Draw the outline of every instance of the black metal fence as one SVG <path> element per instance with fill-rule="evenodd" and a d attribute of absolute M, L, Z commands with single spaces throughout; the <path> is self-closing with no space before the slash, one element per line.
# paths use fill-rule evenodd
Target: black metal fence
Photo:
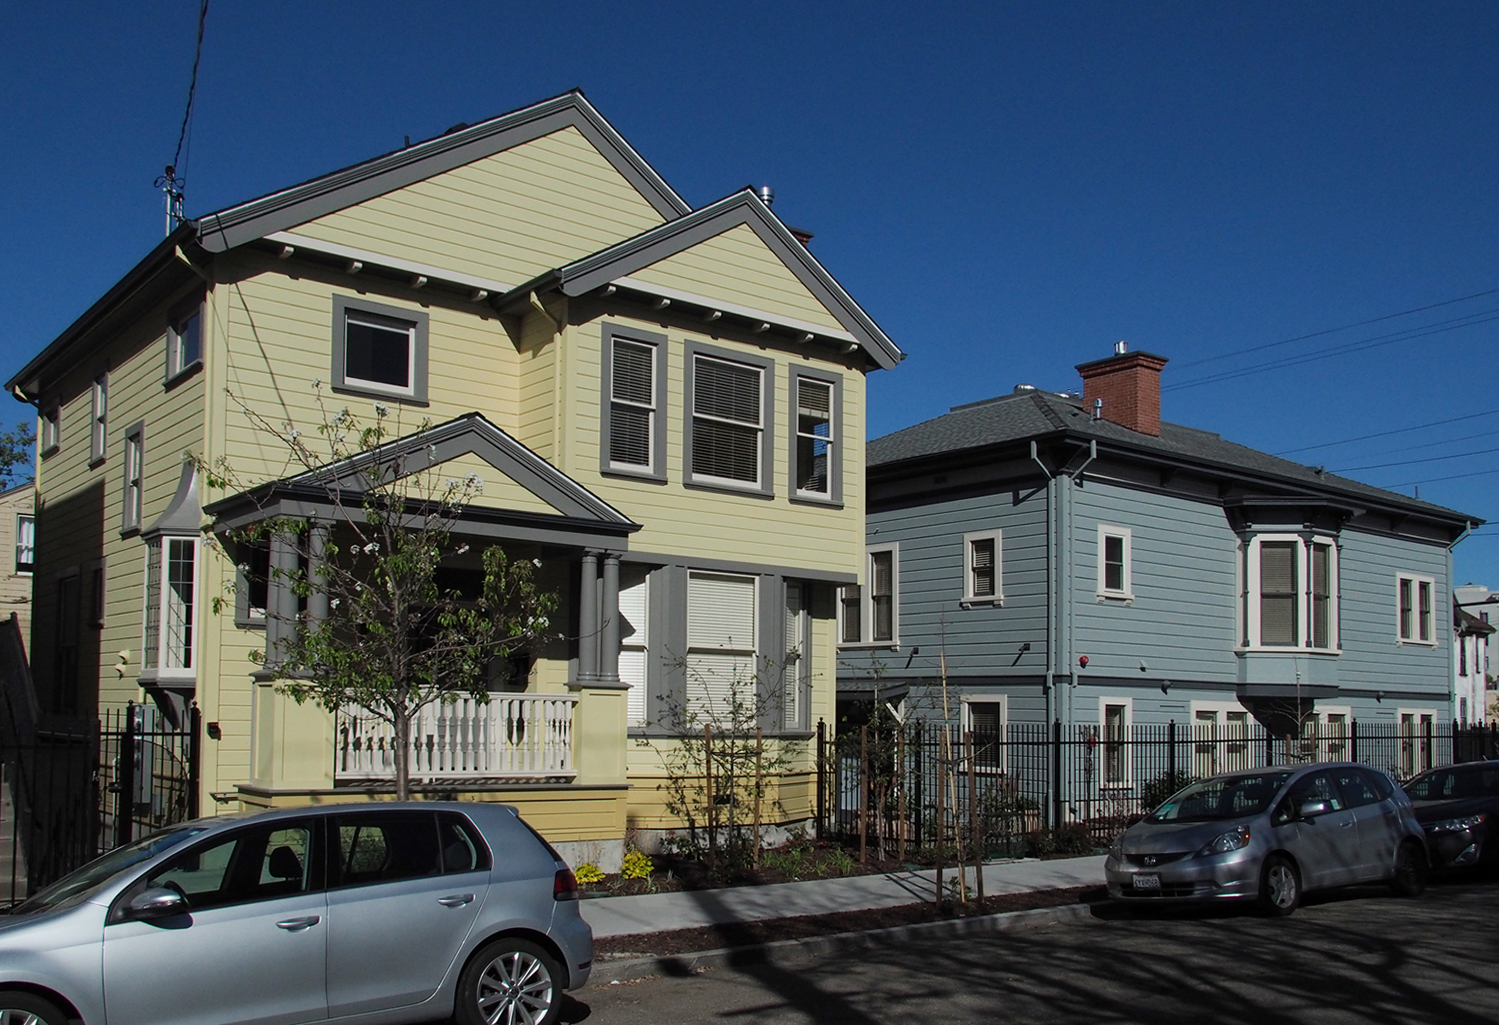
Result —
<path fill-rule="evenodd" d="M 198 815 L 200 714 L 195 705 L 186 709 L 180 729 L 161 717 L 153 706 L 131 704 L 122 709 L 108 710 L 95 721 L 83 721 L 60 728 L 35 730 L 29 737 L 0 730 L 0 904 L 13 903 L 112 848 L 160 828 Z"/>
<path fill-rule="evenodd" d="M 1070 833 L 1076 843 L 1101 844 L 1189 781 L 1220 773 L 1263 766 L 1339 761 L 1364 762 L 1403 780 L 1434 766 L 1499 756 L 1499 728 L 1465 726 L 1457 722 L 1373 723 L 1353 721 L 1307 725 L 1301 736 L 1275 736 L 1258 723 L 1135 725 L 1111 729 L 1050 723 L 1014 723 L 996 732 L 968 732 L 934 723 L 871 725 L 831 738 L 824 723 L 818 723 L 816 822 L 818 834 L 856 842 L 886 857 L 915 858 L 938 842 L 993 857 L 1031 852 L 1059 832 Z"/>

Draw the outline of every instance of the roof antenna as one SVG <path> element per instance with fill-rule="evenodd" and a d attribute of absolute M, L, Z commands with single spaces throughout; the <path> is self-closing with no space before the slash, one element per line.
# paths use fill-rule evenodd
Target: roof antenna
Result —
<path fill-rule="evenodd" d="M 165 201 L 165 234 L 170 235 L 175 226 L 184 220 L 183 209 L 185 179 L 177 177 L 174 165 L 167 164 L 163 174 L 156 179 L 154 185 L 164 193 Z"/>

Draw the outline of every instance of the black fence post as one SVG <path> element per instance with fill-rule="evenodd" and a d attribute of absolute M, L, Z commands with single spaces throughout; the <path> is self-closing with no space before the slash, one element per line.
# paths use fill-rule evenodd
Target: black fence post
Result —
<path fill-rule="evenodd" d="M 201 726 L 201 710 L 194 701 L 189 705 L 188 716 L 188 752 L 187 815 L 189 819 L 196 818 L 202 814 L 200 806 Z"/>
<path fill-rule="evenodd" d="M 826 810 L 825 794 L 826 790 L 825 765 L 826 723 L 819 717 L 816 732 L 816 784 L 815 807 L 815 835 L 818 840 L 822 840 L 824 836 L 824 825 Z"/>
<path fill-rule="evenodd" d="M 1350 720 L 1350 761 L 1359 762 L 1358 743 L 1358 720 L 1355 718 Z"/>
<path fill-rule="evenodd" d="M 134 809 L 136 754 L 136 723 L 134 702 L 126 702 L 124 725 L 118 745 L 115 779 L 115 846 L 122 846 L 131 842 Z"/>
<path fill-rule="evenodd" d="M 1176 755 L 1176 725 L 1175 720 L 1171 718 L 1168 722 L 1167 735 L 1168 745 L 1167 762 L 1168 782 L 1167 787 L 1168 791 L 1173 791 L 1177 788 Z"/>
<path fill-rule="evenodd" d="M 1059 719 L 1054 719 L 1051 740 L 1051 820 L 1049 824 L 1053 829 L 1058 828 L 1062 821 L 1063 796 L 1062 791 L 1062 756 L 1061 752 L 1062 736 L 1062 726 Z"/>

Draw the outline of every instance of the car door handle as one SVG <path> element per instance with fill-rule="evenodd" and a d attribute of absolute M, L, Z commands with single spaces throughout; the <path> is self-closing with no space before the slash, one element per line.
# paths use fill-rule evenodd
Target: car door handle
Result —
<path fill-rule="evenodd" d="M 313 915 L 304 917 L 283 920 L 276 923 L 277 928 L 289 931 L 298 931 L 312 927 L 320 922 L 320 916 Z"/>
<path fill-rule="evenodd" d="M 1350 821 L 1339 824 L 1341 828 L 1352 828 L 1355 824 L 1354 822 Z"/>
<path fill-rule="evenodd" d="M 441 905 L 447 907 L 460 907 L 471 903 L 475 898 L 474 894 L 469 893 L 465 894 L 452 895 L 439 898 L 437 902 Z"/>

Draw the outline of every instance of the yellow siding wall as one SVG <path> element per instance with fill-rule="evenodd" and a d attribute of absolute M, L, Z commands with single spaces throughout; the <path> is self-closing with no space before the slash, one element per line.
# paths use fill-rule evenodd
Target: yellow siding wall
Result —
<path fill-rule="evenodd" d="M 29 654 L 32 647 L 30 627 L 31 622 L 32 573 L 17 571 L 16 548 L 18 525 L 17 517 L 22 514 L 34 514 L 36 501 L 34 485 L 24 484 L 0 494 L 0 561 L 0 617 L 16 613 L 22 638 Z"/>
<path fill-rule="evenodd" d="M 575 128 L 568 128 L 292 229 L 297 234 L 491 279 L 512 286 L 660 224 L 663 218 Z"/>

